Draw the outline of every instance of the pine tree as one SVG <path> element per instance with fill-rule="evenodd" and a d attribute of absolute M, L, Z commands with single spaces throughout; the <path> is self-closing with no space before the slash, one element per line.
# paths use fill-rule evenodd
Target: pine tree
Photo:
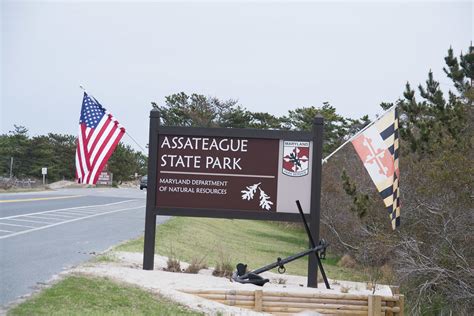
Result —
<path fill-rule="evenodd" d="M 430 70 L 425 85 L 419 85 L 418 90 L 421 102 L 416 99 L 415 92 L 407 82 L 404 94 L 404 100 L 399 100 L 398 104 L 401 112 L 400 133 L 403 141 L 407 141 L 411 151 L 420 155 L 431 154 L 438 149 L 440 143 L 450 138 L 456 149 L 466 145 L 464 136 L 468 130 L 472 116 L 472 89 L 471 84 L 474 78 L 474 55 L 471 47 L 471 53 L 466 55 L 460 54 L 461 63 L 454 55 L 451 47 L 445 59 L 447 67 L 443 69 L 447 75 L 453 82 L 456 92 L 449 91 L 447 100 L 438 81 L 435 80 L 432 71 Z M 386 103 L 382 103 L 382 107 L 386 107 Z"/>
<path fill-rule="evenodd" d="M 316 115 L 322 115 L 324 118 L 324 138 L 323 153 L 326 155 L 334 150 L 348 137 L 362 128 L 369 123 L 368 116 L 365 116 L 360 119 L 347 119 L 336 113 L 336 109 L 327 102 L 324 102 L 322 107 L 318 108 L 314 106 L 297 108 L 288 112 L 288 116 L 286 119 L 291 125 L 292 129 L 311 131 L 313 121 Z"/>

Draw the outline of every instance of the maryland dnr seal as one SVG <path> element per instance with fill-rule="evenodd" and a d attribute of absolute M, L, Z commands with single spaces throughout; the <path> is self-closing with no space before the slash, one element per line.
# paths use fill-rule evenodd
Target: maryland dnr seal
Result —
<path fill-rule="evenodd" d="M 303 141 L 284 141 L 283 146 L 283 158 L 282 173 L 288 176 L 295 177 L 299 177 L 307 175 L 309 172 L 309 159 L 310 143 Z"/>

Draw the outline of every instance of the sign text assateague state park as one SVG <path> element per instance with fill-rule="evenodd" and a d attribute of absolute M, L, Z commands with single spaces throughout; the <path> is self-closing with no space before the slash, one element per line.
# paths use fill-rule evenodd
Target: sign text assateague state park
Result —
<path fill-rule="evenodd" d="M 157 207 L 182 207 L 276 211 L 278 157 L 279 141 L 272 139 L 254 139 L 222 137 L 202 137 L 167 135 L 159 135 L 159 151 L 157 189 Z M 248 191 L 247 195 L 241 191 Z"/>
<path fill-rule="evenodd" d="M 288 141 L 277 139 L 234 137 L 202 136 L 159 134 L 158 145 L 156 207 L 198 208 L 276 212 L 294 212 L 294 198 L 299 197 L 309 208 L 310 189 L 310 153 L 311 143 L 307 141 Z M 285 199 L 291 202 L 285 204 Z"/>

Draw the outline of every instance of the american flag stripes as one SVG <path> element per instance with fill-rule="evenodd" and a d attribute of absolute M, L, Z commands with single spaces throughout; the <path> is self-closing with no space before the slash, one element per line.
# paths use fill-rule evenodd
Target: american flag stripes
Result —
<path fill-rule="evenodd" d="M 399 143 L 398 112 L 396 106 L 376 122 L 352 140 L 354 147 L 362 161 L 372 180 L 376 186 L 383 199 L 384 203 L 388 210 L 393 230 L 400 225 L 400 208 L 399 171 Z"/>
<path fill-rule="evenodd" d="M 79 131 L 76 152 L 76 178 L 79 183 L 90 184 L 96 184 L 98 178 L 100 174 L 125 132 L 125 128 L 121 126 L 117 120 L 101 106 L 97 100 L 84 93 L 79 125 Z"/>

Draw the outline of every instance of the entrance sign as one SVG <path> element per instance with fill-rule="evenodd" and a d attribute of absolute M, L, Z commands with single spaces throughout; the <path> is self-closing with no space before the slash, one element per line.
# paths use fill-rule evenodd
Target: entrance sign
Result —
<path fill-rule="evenodd" d="M 150 114 L 150 126 L 146 222 L 145 233 L 144 269 L 153 270 L 156 216 L 161 215 L 288 221 L 300 221 L 300 216 L 294 201 L 299 200 L 310 222 L 311 232 L 315 240 L 319 240 L 319 221 L 321 170 L 322 129 L 323 123 L 321 116 L 315 119 L 312 132 L 300 132 L 250 129 L 212 128 L 159 127 L 158 111 L 152 110 Z M 308 285 L 314 286 L 316 281 L 316 259 L 311 255 Z"/>
<path fill-rule="evenodd" d="M 104 171 L 102 171 L 99 175 L 96 185 L 103 185 L 112 186 L 113 180 L 113 173 Z"/>
<path fill-rule="evenodd" d="M 225 129 L 194 129 L 184 128 L 178 131 L 167 128 L 159 128 L 158 149 L 156 204 L 158 214 L 239 218 L 279 219 L 280 214 L 297 213 L 293 201 L 299 198 L 309 211 L 311 178 L 308 173 L 310 160 L 310 141 L 286 141 L 275 138 L 257 138 L 262 131 Z M 310 133 L 297 133 L 286 137 L 312 138 Z M 300 147 L 287 147 L 287 143 L 296 144 Z M 209 134 L 206 136 L 196 136 L 197 132 Z M 241 134 L 245 137 L 235 137 L 231 135 Z M 211 135 L 223 135 L 230 134 L 225 137 Z M 288 148 L 295 152 L 287 153 Z M 295 175 L 299 179 L 292 179 Z"/>

